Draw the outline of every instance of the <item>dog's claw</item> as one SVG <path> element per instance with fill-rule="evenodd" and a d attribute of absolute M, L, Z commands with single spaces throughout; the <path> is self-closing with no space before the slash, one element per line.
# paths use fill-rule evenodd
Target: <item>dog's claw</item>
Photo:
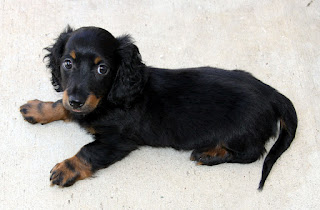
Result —
<path fill-rule="evenodd" d="M 90 167 L 79 160 L 81 159 L 75 156 L 55 165 L 50 172 L 50 178 L 51 186 L 56 185 L 63 187 L 68 187 L 72 185 L 77 181 L 88 177 L 92 174 Z"/>

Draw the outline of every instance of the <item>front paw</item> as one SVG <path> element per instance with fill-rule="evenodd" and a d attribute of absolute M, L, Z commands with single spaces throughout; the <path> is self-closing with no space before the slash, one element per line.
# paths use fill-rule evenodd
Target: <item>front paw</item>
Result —
<path fill-rule="evenodd" d="M 68 159 L 63 161 L 63 162 L 56 164 L 50 172 L 50 177 L 51 185 L 57 185 L 63 187 L 68 187 L 72 185 L 77 181 L 91 176 L 92 174 L 91 168 L 90 165 L 85 163 L 76 156 L 73 157 Z"/>
<path fill-rule="evenodd" d="M 44 124 L 48 122 L 43 118 L 43 106 L 44 102 L 37 100 L 33 100 L 29 101 L 20 107 L 20 111 L 22 115 L 26 121 L 32 124 L 40 123 Z"/>

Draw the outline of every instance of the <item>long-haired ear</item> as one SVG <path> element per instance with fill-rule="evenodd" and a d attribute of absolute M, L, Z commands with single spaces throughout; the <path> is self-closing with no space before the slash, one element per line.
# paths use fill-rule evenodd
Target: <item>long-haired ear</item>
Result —
<path fill-rule="evenodd" d="M 117 51 L 117 55 L 119 58 L 120 63 L 118 67 L 117 73 L 114 80 L 113 85 L 108 96 L 108 100 L 118 105 L 122 105 L 126 107 L 130 107 L 130 105 L 140 94 L 144 86 L 144 80 L 143 69 L 144 65 L 141 60 L 141 56 L 137 47 L 133 43 L 132 39 L 129 35 L 125 35 L 117 38 L 119 45 Z"/>
<path fill-rule="evenodd" d="M 60 62 L 60 58 L 62 57 L 64 50 L 65 45 L 69 37 L 71 32 L 73 32 L 73 29 L 68 25 L 65 29 L 59 36 L 56 40 L 55 44 L 44 49 L 50 52 L 46 55 L 45 55 L 44 59 L 48 58 L 48 62 L 47 67 L 51 69 L 52 76 L 51 81 L 54 88 L 57 92 L 62 92 L 63 90 L 61 86 L 61 81 Z"/>

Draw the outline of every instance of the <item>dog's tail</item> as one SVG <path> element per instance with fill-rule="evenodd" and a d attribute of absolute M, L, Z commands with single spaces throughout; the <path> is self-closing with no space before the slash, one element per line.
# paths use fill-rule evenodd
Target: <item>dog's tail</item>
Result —
<path fill-rule="evenodd" d="M 295 136 L 297 125 L 297 117 L 296 112 L 293 105 L 291 101 L 283 95 L 277 92 L 276 92 L 274 96 L 272 104 L 274 109 L 280 120 L 280 131 L 279 136 L 277 140 L 270 150 L 266 157 L 264 161 L 261 179 L 258 190 L 262 190 L 267 177 L 269 174 L 272 167 L 276 161 L 282 154 L 282 153 L 288 149 Z"/>

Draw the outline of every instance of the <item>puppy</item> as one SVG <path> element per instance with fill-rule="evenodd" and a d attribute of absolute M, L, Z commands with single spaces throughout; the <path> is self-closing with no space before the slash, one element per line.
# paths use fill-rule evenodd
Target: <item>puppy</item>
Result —
<path fill-rule="evenodd" d="M 158 147 L 170 147 L 180 150 L 192 150 L 191 159 L 201 165 L 215 165 L 223 163 L 251 163 L 260 158 L 265 152 L 265 144 L 271 136 L 275 136 L 278 129 L 277 122 L 280 121 L 279 137 L 265 158 L 259 189 L 263 188 L 266 179 L 273 165 L 283 152 L 289 147 L 295 136 L 297 125 L 297 116 L 293 105 L 290 100 L 283 95 L 246 72 L 238 70 L 230 71 L 208 67 L 170 70 L 150 67 L 143 64 L 138 49 L 128 35 L 116 38 L 107 31 L 96 27 L 85 27 L 75 30 L 68 27 L 60 35 L 53 46 L 47 47 L 48 66 L 52 74 L 52 83 L 56 91 L 63 92 L 63 98 L 53 103 L 33 100 L 19 108 L 25 120 L 32 124 L 39 123 L 43 124 L 58 120 L 73 121 L 78 123 L 94 136 L 94 141 L 86 145 L 74 156 L 54 166 L 50 173 L 51 184 L 67 187 L 82 179 L 89 177 L 96 171 L 106 167 L 124 158 L 132 151 L 143 145 Z"/>

